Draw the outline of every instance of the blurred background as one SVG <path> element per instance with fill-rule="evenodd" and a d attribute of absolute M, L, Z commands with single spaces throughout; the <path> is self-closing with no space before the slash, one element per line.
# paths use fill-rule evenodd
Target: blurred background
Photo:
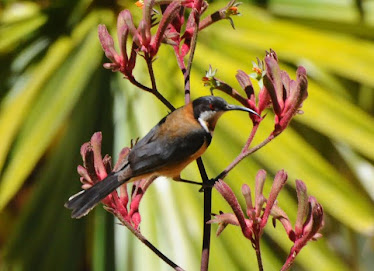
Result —
<path fill-rule="evenodd" d="M 105 58 L 97 37 L 97 24 L 106 24 L 114 34 L 117 14 L 124 8 L 131 9 L 136 25 L 142 13 L 132 1 L 108 0 L 51 1 L 45 0 L 24 2 L 8 0 L 0 3 L 0 270 L 171 270 L 99 206 L 84 219 L 74 220 L 63 206 L 68 197 L 79 190 L 80 185 L 76 167 L 81 164 L 80 147 L 96 131 L 103 132 L 103 153 L 109 153 L 115 160 L 122 146 L 129 146 L 131 138 L 142 137 L 168 110 L 151 95 L 136 89 L 119 75 L 103 68 Z M 244 206 L 240 191 L 241 184 L 246 183 L 254 189 L 254 176 L 261 167 L 269 171 L 264 195 L 268 194 L 275 172 L 283 168 L 289 173 L 288 183 L 279 196 L 278 203 L 295 222 L 297 202 L 294 186 L 296 177 L 305 181 L 309 192 L 323 205 L 326 216 L 322 239 L 307 245 L 298 256 L 293 270 L 371 270 L 374 265 L 374 117 L 374 0 L 259 0 L 244 2 L 240 7 L 241 16 L 234 18 L 236 30 L 232 29 L 228 21 L 220 21 L 200 33 L 191 77 L 193 98 L 209 94 L 209 89 L 203 87 L 201 79 L 210 65 L 218 69 L 217 77 L 239 89 L 234 75 L 239 68 L 251 74 L 252 62 L 264 57 L 264 51 L 272 48 L 277 52 L 281 65 L 294 79 L 296 66 L 303 65 L 307 69 L 309 80 L 309 97 L 303 105 L 304 114 L 297 116 L 281 136 L 240 164 L 226 179 Z M 186 270 L 199 270 L 201 253 L 203 198 L 197 187 L 158 179 L 149 189 L 141 205 L 141 232 L 163 252 Z M 218 124 L 211 147 L 203 157 L 209 176 L 216 176 L 238 154 L 250 131 L 251 123 L 245 115 L 232 113 L 223 116 Z M 229 226 L 219 238 L 212 236 L 210 270 L 257 270 L 255 255 L 249 242 L 242 236 L 239 228 Z M 154 66 L 159 90 L 176 106 L 183 105 L 183 78 L 177 67 L 171 46 L 163 45 Z M 276 229 L 268 224 L 262 243 L 264 270 L 280 270 L 292 245 L 279 223 Z M 256 137 L 257 143 L 266 138 L 272 127 L 272 116 L 270 111 Z M 229 207 L 214 190 L 212 212 L 231 212 Z M 142 59 L 138 58 L 136 77 L 149 86 Z M 199 180 L 197 166 L 193 163 L 182 174 L 183 178 Z M 226 1 L 212 1 L 206 15 L 226 5 Z M 234 102 L 222 93 L 215 92 L 230 102 Z M 212 225 L 213 233 L 218 225 Z"/>

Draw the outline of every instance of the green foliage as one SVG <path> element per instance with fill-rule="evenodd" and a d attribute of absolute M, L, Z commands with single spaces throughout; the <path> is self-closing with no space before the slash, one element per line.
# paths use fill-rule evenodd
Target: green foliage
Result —
<path fill-rule="evenodd" d="M 115 157 L 123 146 L 129 145 L 130 139 L 143 136 L 168 110 L 148 94 L 136 89 L 120 76 L 102 68 L 103 54 L 97 36 L 97 24 L 102 23 L 114 30 L 114 14 L 123 7 L 103 8 L 90 1 L 77 1 L 76 5 L 66 4 L 45 7 L 26 2 L 24 16 L 13 17 L 9 4 L 0 14 L 0 57 L 1 61 L 0 124 L 0 270 L 79 270 L 86 269 L 107 270 L 167 270 L 163 263 L 142 245 L 128 236 L 125 229 L 111 223 L 112 218 L 100 210 L 79 221 L 71 221 L 69 212 L 63 208 L 64 201 L 78 189 L 77 165 L 81 163 L 79 153 L 80 145 L 89 140 L 92 133 L 99 130 L 103 132 L 103 151 Z M 335 1 L 289 1 L 278 0 L 271 3 L 266 11 L 247 4 L 240 6 L 241 17 L 234 17 L 236 31 L 232 30 L 228 21 L 219 22 L 200 33 L 192 74 L 192 98 L 209 94 L 209 90 L 202 87 L 201 79 L 210 64 L 219 71 L 216 76 L 235 87 L 235 70 L 242 69 L 249 73 L 256 56 L 262 58 L 266 49 L 273 48 L 277 53 L 283 68 L 292 75 L 297 65 L 306 66 L 309 79 L 309 97 L 303 106 L 304 114 L 297 117 L 284 134 L 250 157 L 232 171 L 226 180 L 238 195 L 243 182 L 254 188 L 254 176 L 260 167 L 274 173 L 283 167 L 289 174 L 288 189 L 281 192 L 278 202 L 294 222 L 296 215 L 296 195 L 293 188 L 295 178 L 302 179 L 324 208 L 327 216 L 323 239 L 308 245 L 297 258 L 295 270 L 314 270 L 318 258 L 318 270 L 368 270 L 373 263 L 364 256 L 374 252 L 371 239 L 374 229 L 373 197 L 374 121 L 373 117 L 374 61 L 373 27 L 368 18 L 361 20 L 354 6 L 340 4 L 334 11 L 334 16 L 329 16 Z M 199 265 L 202 218 L 202 195 L 195 186 L 158 180 L 146 194 L 142 207 L 142 232 L 168 256 L 187 270 L 197 270 Z M 215 176 L 238 154 L 250 130 L 250 121 L 241 114 L 230 113 L 219 121 L 212 145 L 203 158 L 210 176 Z M 231 228 L 218 238 L 212 236 L 211 270 L 257 270 L 254 254 L 238 229 Z M 154 65 L 158 89 L 176 106 L 183 105 L 183 80 L 172 57 L 172 49 L 164 44 Z M 268 226 L 263 244 L 265 270 L 279 270 L 291 245 L 279 224 L 276 229 Z M 213 212 L 229 211 L 229 206 L 214 192 Z M 269 112 L 255 140 L 263 140 L 271 129 Z M 182 173 L 186 178 L 199 180 L 196 165 L 191 165 Z M 67 15 L 61 25 L 53 24 L 56 9 Z M 140 66 L 135 72 L 139 81 L 148 82 L 148 78 Z M 227 4 L 219 1 L 208 7 L 212 12 Z M 365 13 L 373 12 L 372 3 L 366 0 Z M 270 192 L 270 175 L 263 193 Z M 131 5 L 135 18 L 142 12 Z M 364 165 L 367 170 L 366 175 L 361 172 Z"/>

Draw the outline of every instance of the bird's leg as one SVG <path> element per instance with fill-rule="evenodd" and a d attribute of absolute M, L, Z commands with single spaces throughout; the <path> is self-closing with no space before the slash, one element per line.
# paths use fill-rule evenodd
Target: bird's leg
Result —
<path fill-rule="evenodd" d="M 179 176 L 172 179 L 178 182 L 182 182 L 192 184 L 198 185 L 202 186 L 204 184 L 200 182 L 197 182 L 189 180 L 184 179 Z"/>
<path fill-rule="evenodd" d="M 213 178 L 211 179 L 210 179 L 206 182 L 202 184 L 202 186 L 199 191 L 199 192 L 203 192 L 205 190 L 203 189 L 210 188 L 214 187 L 214 186 L 218 179 L 217 178 Z"/>
<path fill-rule="evenodd" d="M 179 176 L 180 177 L 177 177 L 173 178 L 174 181 L 187 183 L 191 184 L 200 185 L 201 187 L 199 191 L 199 192 L 203 192 L 205 188 L 212 188 L 216 182 L 218 180 L 215 178 L 208 180 L 209 181 L 205 183 L 193 181 L 184 179 Z"/>

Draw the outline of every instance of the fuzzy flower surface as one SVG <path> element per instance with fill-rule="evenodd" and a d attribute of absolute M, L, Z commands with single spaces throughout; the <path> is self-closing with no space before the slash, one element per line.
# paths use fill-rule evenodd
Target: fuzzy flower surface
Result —
<path fill-rule="evenodd" d="M 158 23 L 156 23 L 156 16 L 158 12 L 154 9 L 156 2 L 155 0 L 144 0 L 136 4 L 142 9 L 143 13 L 142 19 L 136 27 L 131 13 L 128 9 L 120 12 L 117 18 L 117 33 L 120 49 L 118 53 L 114 46 L 114 42 L 105 25 L 99 25 L 98 30 L 99 39 L 106 56 L 111 62 L 104 64 L 104 67 L 113 71 L 119 71 L 127 77 L 132 77 L 132 73 L 136 63 L 137 54 L 151 60 L 155 58 L 162 42 L 167 43 L 172 43 L 173 36 L 169 33 L 170 24 L 174 19 L 181 7 L 187 1 L 165 1 L 165 8 Z M 151 29 L 157 25 L 157 29 L 152 36 Z M 127 48 L 128 39 L 131 41 L 131 48 Z"/>
<path fill-rule="evenodd" d="M 257 240 L 262 234 L 263 229 L 266 225 L 272 209 L 276 202 L 276 199 L 280 191 L 284 185 L 287 179 L 287 175 L 283 170 L 278 172 L 275 177 L 269 198 L 267 200 L 262 192 L 267 173 L 263 170 L 261 170 L 257 173 L 254 202 L 252 200 L 251 190 L 249 186 L 245 184 L 242 187 L 242 191 L 246 204 L 246 213 L 245 215 L 234 193 L 228 185 L 224 181 L 220 180 L 214 186 L 219 193 L 221 194 L 231 207 L 234 213 L 230 215 L 222 213 L 220 215 L 216 215 L 209 223 L 222 223 L 226 224 L 239 225 L 241 228 L 244 236 L 250 240 L 255 246 L 256 244 Z"/>
<path fill-rule="evenodd" d="M 260 169 L 256 176 L 255 190 L 253 199 L 252 192 L 249 186 L 245 184 L 242 187 L 242 194 L 245 200 L 246 206 L 245 213 L 242 209 L 237 198 L 232 190 L 224 181 L 220 180 L 214 186 L 230 206 L 234 213 L 224 213 L 221 211 L 211 219 L 208 223 L 218 223 L 217 236 L 221 234 L 228 225 L 232 225 L 240 227 L 244 236 L 251 241 L 252 245 L 256 250 L 259 249 L 259 242 L 269 218 L 271 216 L 274 228 L 277 220 L 281 223 L 293 245 L 282 270 L 288 270 L 301 250 L 309 241 L 317 239 L 322 236 L 320 232 L 324 224 L 324 219 L 323 208 L 313 196 L 308 196 L 305 184 L 300 180 L 296 180 L 296 189 L 298 200 L 298 207 L 297 218 L 294 230 L 286 213 L 277 204 L 277 197 L 287 181 L 287 173 L 282 170 L 277 172 L 268 198 L 263 195 L 263 189 L 266 177 L 266 171 Z"/>
<path fill-rule="evenodd" d="M 121 150 L 117 163 L 112 170 L 112 160 L 110 156 L 106 155 L 102 158 L 101 150 L 102 136 L 101 132 L 95 132 L 90 141 L 83 144 L 81 148 L 81 153 L 83 161 L 83 166 L 79 165 L 77 169 L 83 189 L 86 190 L 98 182 L 102 181 L 110 172 L 118 170 L 126 159 L 130 151 L 130 148 L 125 148 Z M 131 225 L 135 229 L 139 229 L 139 225 L 141 221 L 141 217 L 139 211 L 140 202 L 147 188 L 152 180 L 144 179 L 134 182 L 132 189 L 131 195 L 129 198 L 127 184 L 122 185 L 119 189 L 119 193 L 115 190 L 101 201 L 105 209 L 115 215 L 120 221 L 124 221 Z"/>
<path fill-rule="evenodd" d="M 216 73 L 207 75 L 208 73 L 202 78 L 204 86 L 208 86 L 211 90 L 216 89 L 226 93 L 238 101 L 243 105 L 253 110 L 261 115 L 265 109 L 272 107 L 275 114 L 275 122 L 272 136 L 276 136 L 286 129 L 286 128 L 294 116 L 299 113 L 302 113 L 301 108 L 304 101 L 308 96 L 308 82 L 305 68 L 301 66 L 298 67 L 296 74 L 296 80 L 290 79 L 290 75 L 285 71 L 280 69 L 276 52 L 271 49 L 266 55 L 263 61 L 257 58 L 257 62 L 253 62 L 252 73 L 249 74 L 242 70 L 237 70 L 236 78 L 240 86 L 245 93 L 246 97 L 242 95 L 232 87 L 216 77 Z M 263 118 L 251 113 L 250 117 L 254 124 L 258 124 Z M 260 88 L 257 95 L 251 79 L 255 80 Z"/>
<path fill-rule="evenodd" d="M 280 69 L 278 62 L 278 58 L 276 54 L 273 50 L 270 50 L 265 57 L 266 74 L 263 79 L 264 85 L 271 98 L 273 110 L 276 116 L 275 121 L 275 129 L 273 133 L 276 135 L 283 131 L 288 125 L 293 117 L 298 113 L 302 113 L 301 108 L 304 100 L 308 97 L 308 82 L 305 67 L 299 66 L 296 72 L 296 80 L 291 80 L 287 72 Z"/>

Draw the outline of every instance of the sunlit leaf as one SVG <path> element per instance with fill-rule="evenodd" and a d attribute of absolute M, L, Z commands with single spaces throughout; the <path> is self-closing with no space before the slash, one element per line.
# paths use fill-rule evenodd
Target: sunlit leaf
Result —
<path fill-rule="evenodd" d="M 17 43 L 19 43 L 25 40 L 25 38 L 31 35 L 46 22 L 47 19 L 45 15 L 41 14 L 35 14 L 33 17 L 24 19 L 22 21 L 11 24 L 5 24 L 0 27 L 0 54 L 10 53 L 9 52 L 16 48 Z"/>
<path fill-rule="evenodd" d="M 92 22 L 91 29 L 88 33 L 81 30 L 88 29 L 86 23 L 82 21 L 82 27 L 78 27 L 76 33 L 72 33 L 75 39 L 79 38 L 84 41 L 71 58 L 67 59 L 54 76 L 47 84 L 41 96 L 28 115 L 28 122 L 23 128 L 19 135 L 19 139 L 14 147 L 12 159 L 3 174 L 2 182 L 0 184 L 0 211 L 17 191 L 50 143 L 52 139 L 61 128 L 71 110 L 79 98 L 81 93 L 90 77 L 98 66 L 102 55 L 95 28 L 97 21 L 91 18 L 98 15 L 93 14 L 93 16 L 88 17 L 88 21 Z"/>

